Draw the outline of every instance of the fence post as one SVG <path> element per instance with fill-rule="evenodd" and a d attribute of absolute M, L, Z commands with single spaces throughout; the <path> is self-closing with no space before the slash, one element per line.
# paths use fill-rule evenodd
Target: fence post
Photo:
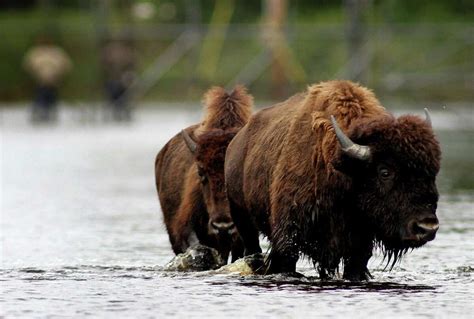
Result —
<path fill-rule="evenodd" d="M 367 13 L 370 8 L 370 4 L 371 0 L 344 0 L 344 6 L 347 18 L 346 33 L 348 52 L 348 59 L 346 75 L 350 80 L 366 83 L 368 79 L 369 57 L 367 30 Z"/>

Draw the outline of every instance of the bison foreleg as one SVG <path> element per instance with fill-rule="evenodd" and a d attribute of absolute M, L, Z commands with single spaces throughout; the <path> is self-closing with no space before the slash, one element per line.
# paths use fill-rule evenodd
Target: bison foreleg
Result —
<path fill-rule="evenodd" d="M 353 247 L 353 251 L 349 255 L 344 257 L 344 269 L 343 278 L 348 280 L 355 281 L 364 281 L 368 280 L 372 277 L 367 267 L 368 260 L 372 257 L 372 251 L 373 247 L 371 243 L 364 246 Z"/>
<path fill-rule="evenodd" d="M 170 240 L 173 250 L 177 254 L 187 251 L 185 250 L 191 246 L 191 245 L 199 243 L 198 239 L 195 232 L 193 230 L 192 221 L 192 217 L 196 209 L 193 205 L 182 205 L 174 217 L 171 223 Z"/>
<path fill-rule="evenodd" d="M 232 256 L 231 261 L 234 262 L 238 259 L 243 257 L 244 255 L 244 248 L 242 240 L 239 238 L 235 240 L 232 247 Z"/>
<path fill-rule="evenodd" d="M 353 262 L 348 262 L 345 266 L 343 277 L 345 279 L 352 281 L 366 281 L 370 279 L 372 277 L 367 267 L 367 263 L 368 259 L 364 262 L 365 261 Z"/>
<path fill-rule="evenodd" d="M 251 255 L 262 252 L 259 241 L 259 233 L 255 224 L 249 213 L 238 205 L 234 203 L 230 198 L 229 203 L 230 205 L 232 218 L 234 222 L 242 240 L 243 244 L 243 256 Z"/>
<path fill-rule="evenodd" d="M 289 273 L 296 274 L 296 264 L 299 258 L 300 249 L 298 237 L 299 231 L 293 224 L 288 225 L 286 224 L 281 224 L 279 228 L 274 228 L 275 230 L 272 235 L 271 241 L 272 245 L 272 249 L 268 258 L 268 269 L 267 273 Z"/>
<path fill-rule="evenodd" d="M 170 239 L 173 251 L 177 254 L 185 252 L 189 247 L 195 244 L 199 243 L 196 234 L 192 231 L 190 227 L 184 227 L 174 232 L 170 237 Z"/>
<path fill-rule="evenodd" d="M 285 252 L 279 252 L 272 250 L 268 258 L 267 263 L 267 269 L 266 274 L 283 273 L 296 274 L 296 264 L 298 260 L 298 255 L 293 253 Z"/>

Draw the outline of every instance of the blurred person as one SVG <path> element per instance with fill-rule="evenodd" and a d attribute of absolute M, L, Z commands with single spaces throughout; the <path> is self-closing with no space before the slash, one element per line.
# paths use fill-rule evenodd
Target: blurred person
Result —
<path fill-rule="evenodd" d="M 53 121 L 57 119 L 57 111 L 58 89 L 61 84 L 64 77 L 72 68 L 72 63 L 70 58 L 66 52 L 60 47 L 54 44 L 51 39 L 42 36 L 36 39 L 36 43 L 32 48 L 28 50 L 24 58 L 23 65 L 24 69 L 32 76 L 36 83 L 36 90 L 32 109 L 31 118 L 33 122 L 42 122 Z"/>
<path fill-rule="evenodd" d="M 111 108 L 113 119 L 119 121 L 127 121 L 131 120 L 131 108 L 129 104 L 129 99 L 127 94 L 127 90 L 133 82 L 135 75 L 135 53 L 133 47 L 129 42 L 121 40 L 111 40 L 105 44 L 102 50 L 102 57 L 101 57 L 105 75 L 105 88 L 108 101 Z"/>

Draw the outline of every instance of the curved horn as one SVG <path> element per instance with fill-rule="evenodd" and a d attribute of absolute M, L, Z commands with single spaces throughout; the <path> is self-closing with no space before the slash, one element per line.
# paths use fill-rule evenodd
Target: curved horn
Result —
<path fill-rule="evenodd" d="M 343 152 L 351 157 L 356 158 L 362 160 L 369 160 L 371 157 L 371 151 L 369 146 L 364 146 L 356 144 L 349 139 L 342 131 L 338 125 L 333 115 L 331 115 L 331 121 L 337 137 L 341 146 Z"/>
<path fill-rule="evenodd" d="M 192 153 L 194 153 L 197 147 L 197 145 L 196 143 L 189 135 L 185 130 L 182 130 L 181 133 L 187 146 L 191 152 Z"/>
<path fill-rule="evenodd" d="M 425 117 L 425 121 L 427 125 L 430 125 L 428 126 L 432 127 L 432 122 L 429 112 L 427 108 L 424 108 Z"/>

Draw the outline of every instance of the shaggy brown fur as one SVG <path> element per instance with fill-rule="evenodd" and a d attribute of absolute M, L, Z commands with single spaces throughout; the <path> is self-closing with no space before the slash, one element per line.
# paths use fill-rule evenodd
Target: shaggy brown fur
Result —
<path fill-rule="evenodd" d="M 228 147 L 225 164 L 225 176 L 232 216 L 244 243 L 246 254 L 260 252 L 258 233 L 263 232 L 271 240 L 270 272 L 293 272 L 300 253 L 306 254 L 317 266 L 322 277 L 333 276 L 341 260 L 344 262 L 344 278 L 359 280 L 368 278 L 367 262 L 371 255 L 374 243 L 381 243 L 389 255 L 399 256 L 406 248 L 420 246 L 425 242 L 411 240 L 413 220 L 437 223 L 435 212 L 437 197 L 435 177 L 439 169 L 440 149 L 431 129 L 423 120 L 413 116 L 404 116 L 396 119 L 384 109 L 371 91 L 348 81 L 332 81 L 311 86 L 305 93 L 296 95 L 284 102 L 256 113 L 237 135 Z M 370 161 L 357 160 L 342 153 L 330 121 L 330 115 L 334 115 L 341 128 L 354 142 L 370 146 L 373 155 Z M 390 176 L 382 176 L 388 171 Z"/>
<path fill-rule="evenodd" d="M 215 87 L 209 90 L 204 96 L 205 116 L 201 123 L 192 126 L 185 129 L 196 144 L 196 148 L 193 152 L 186 144 L 181 133 L 176 135 L 165 145 L 156 158 L 155 167 L 156 184 L 165 222 L 173 250 L 177 254 L 183 252 L 197 239 L 200 243 L 217 249 L 226 261 L 232 248 L 232 259 L 236 259 L 242 255 L 240 240 L 231 218 L 225 189 L 224 176 L 224 162 L 227 146 L 238 131 L 249 119 L 253 104 L 253 99 L 242 86 L 237 86 L 230 94 L 220 87 Z"/>
<path fill-rule="evenodd" d="M 203 104 L 206 105 L 206 112 L 205 117 L 202 122 L 202 127 L 204 131 L 213 128 L 225 130 L 235 128 L 240 128 L 246 124 L 252 113 L 253 97 L 247 93 L 247 91 L 245 87 L 238 85 L 229 95 L 222 87 L 213 87 L 204 95 Z"/>

